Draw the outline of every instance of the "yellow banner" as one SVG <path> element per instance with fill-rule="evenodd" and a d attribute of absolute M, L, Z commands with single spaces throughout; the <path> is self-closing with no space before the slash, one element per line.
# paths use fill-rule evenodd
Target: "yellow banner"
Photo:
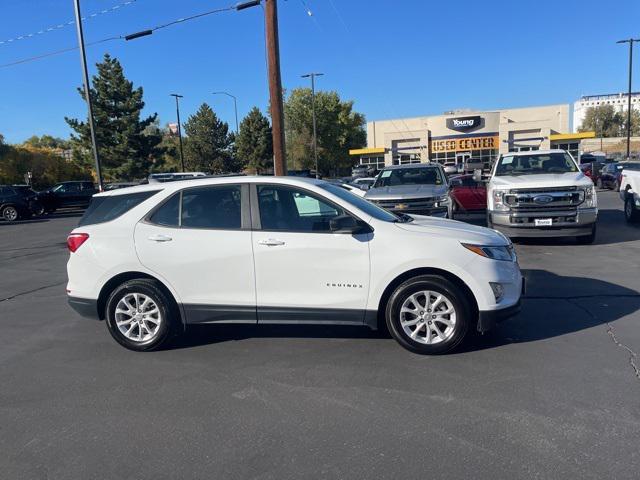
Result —
<path fill-rule="evenodd" d="M 489 137 L 472 137 L 452 139 L 432 140 L 431 142 L 430 151 L 435 153 L 440 152 L 463 151 L 469 151 L 485 149 L 499 149 L 499 136 L 491 136 Z"/>

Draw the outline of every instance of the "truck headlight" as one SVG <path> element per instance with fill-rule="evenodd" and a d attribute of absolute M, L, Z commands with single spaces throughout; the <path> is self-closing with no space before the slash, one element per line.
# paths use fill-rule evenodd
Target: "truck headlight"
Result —
<path fill-rule="evenodd" d="M 592 185 L 585 188 L 584 191 L 584 196 L 585 200 L 580 207 L 583 208 L 593 208 L 597 207 L 597 196 L 595 186 Z"/>
<path fill-rule="evenodd" d="M 510 209 L 504 202 L 504 195 L 507 191 L 505 190 L 496 189 L 492 191 L 491 197 L 493 201 L 493 210 L 500 210 L 505 211 Z"/>
<path fill-rule="evenodd" d="M 495 260 L 508 261 L 516 261 L 516 256 L 512 245 L 500 246 L 486 246 L 462 243 L 463 246 L 469 250 L 481 256 Z"/>
<path fill-rule="evenodd" d="M 435 205 L 436 207 L 447 206 L 449 205 L 450 199 L 448 195 L 444 195 L 436 198 L 436 202 Z"/>

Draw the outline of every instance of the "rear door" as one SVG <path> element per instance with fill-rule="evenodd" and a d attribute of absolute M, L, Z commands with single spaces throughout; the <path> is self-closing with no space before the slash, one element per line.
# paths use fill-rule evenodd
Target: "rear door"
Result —
<path fill-rule="evenodd" d="M 329 226 L 331 219 L 347 212 L 324 197 L 301 188 L 283 185 L 257 184 L 252 186 L 253 241 L 256 275 L 256 292 L 259 323 L 326 323 L 363 324 L 369 285 L 369 242 L 372 234 L 343 234 L 331 232 Z"/>
<path fill-rule="evenodd" d="M 252 251 L 248 194 L 248 184 L 222 184 L 188 188 L 174 194 L 137 225 L 135 231 L 135 245 L 141 263 L 171 285 L 176 291 L 184 307 L 187 323 L 217 322 L 238 323 L 256 323 L 256 306 L 253 255 Z"/>

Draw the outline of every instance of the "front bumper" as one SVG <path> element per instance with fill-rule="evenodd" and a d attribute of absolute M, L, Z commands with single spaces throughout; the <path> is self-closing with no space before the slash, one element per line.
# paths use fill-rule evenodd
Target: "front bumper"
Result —
<path fill-rule="evenodd" d="M 592 233 L 593 227 L 597 220 L 598 208 L 588 208 L 590 209 L 535 211 L 489 211 L 488 214 L 493 228 L 510 237 L 559 237 L 588 235 Z M 549 226 L 535 226 L 535 219 L 551 219 L 553 223 Z"/>
<path fill-rule="evenodd" d="M 479 317 L 477 326 L 477 330 L 482 333 L 491 330 L 496 324 L 515 316 L 521 311 L 521 299 L 516 304 L 499 310 L 483 311 L 479 311 Z M 524 282 L 523 287 L 524 289 Z"/>
<path fill-rule="evenodd" d="M 68 296 L 68 302 L 69 306 L 73 309 L 80 315 L 86 318 L 96 320 L 100 320 L 97 304 L 97 300 L 88 299 L 76 297 Z"/>

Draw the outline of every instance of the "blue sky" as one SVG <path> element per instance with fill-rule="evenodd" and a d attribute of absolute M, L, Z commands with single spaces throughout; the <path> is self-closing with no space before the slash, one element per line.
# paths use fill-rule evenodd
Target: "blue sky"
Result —
<path fill-rule="evenodd" d="M 324 72 L 317 88 L 337 90 L 343 98 L 352 99 L 369 120 L 441 113 L 456 108 L 486 109 L 573 102 L 579 95 L 627 91 L 627 47 L 614 44 L 619 38 L 640 37 L 640 1 L 562 0 L 445 1 L 409 0 L 279 0 L 279 21 L 283 86 L 289 89 L 309 84 L 299 76 L 309 71 Z M 144 89 L 147 113 L 158 112 L 162 124 L 174 121 L 175 111 L 171 91 L 184 94 L 181 114 L 185 120 L 205 100 L 233 126 L 233 105 L 227 97 L 210 95 L 213 90 L 226 90 L 237 96 L 240 117 L 255 104 L 265 111 L 268 101 L 264 47 L 263 10 L 259 8 L 219 14 L 168 28 L 132 42 L 114 41 L 88 48 L 91 71 L 106 51 L 121 60 L 128 78 Z M 69 131 L 64 116 L 86 116 L 84 104 L 75 89 L 81 82 L 79 55 L 75 51 L 37 61 L 0 69 L 0 131 L 9 142 L 19 142 L 36 133 L 68 137 Z M 88 42 L 119 34 L 127 34 L 199 12 L 234 4 L 235 0 L 136 0 L 133 4 L 85 21 L 85 35 Z M 2 0 L 0 42 L 73 19 L 73 0 Z M 0 46 L 0 64 L 76 45 L 75 26 L 68 26 L 51 32 Z M 81 0 L 86 15 L 121 4 L 124 0 Z M 634 70 L 635 90 L 640 90 L 640 44 Z"/>

